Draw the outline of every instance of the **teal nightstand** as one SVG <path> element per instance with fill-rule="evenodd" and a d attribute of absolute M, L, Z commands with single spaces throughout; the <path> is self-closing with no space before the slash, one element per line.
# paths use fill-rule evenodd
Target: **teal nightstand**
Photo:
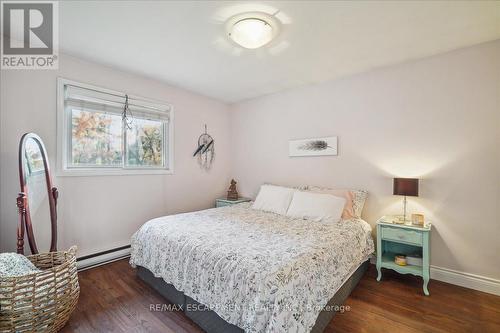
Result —
<path fill-rule="evenodd" d="M 217 208 L 221 207 L 228 206 L 240 203 L 252 201 L 248 198 L 238 198 L 238 200 L 228 200 L 225 198 L 218 198 L 220 199 L 216 199 L 216 206 Z"/>
<path fill-rule="evenodd" d="M 427 224 L 422 227 L 405 224 L 396 224 L 392 223 L 393 217 L 389 216 L 385 216 L 377 221 L 377 262 L 376 266 L 378 272 L 377 281 L 380 281 L 382 276 L 381 268 L 388 268 L 402 274 L 411 274 L 422 277 L 424 281 L 423 286 L 424 295 L 429 295 L 428 284 L 430 277 L 430 238 L 431 224 Z M 419 254 L 422 258 L 422 265 L 411 265 L 403 266 L 397 265 L 394 261 L 395 254 Z"/>

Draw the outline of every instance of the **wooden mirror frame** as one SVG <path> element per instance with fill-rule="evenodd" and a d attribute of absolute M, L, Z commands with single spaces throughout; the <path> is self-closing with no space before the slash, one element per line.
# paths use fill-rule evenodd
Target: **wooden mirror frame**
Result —
<path fill-rule="evenodd" d="M 20 140 L 19 149 L 19 172 L 21 192 L 19 193 L 16 201 L 19 212 L 19 221 L 17 231 L 17 253 L 24 254 L 24 235 L 26 231 L 29 244 L 32 254 L 39 253 L 36 243 L 35 236 L 33 232 L 32 224 L 27 196 L 29 190 L 26 183 L 26 176 L 25 163 L 26 159 L 25 152 L 25 148 L 26 142 L 30 139 L 34 140 L 37 144 L 40 150 L 42 156 L 45 172 L 45 176 L 48 195 L 51 224 L 51 240 L 50 251 L 57 251 L 57 204 L 58 192 L 57 188 L 52 186 L 52 180 L 46 150 L 42 140 L 39 136 L 33 133 L 25 133 Z"/>

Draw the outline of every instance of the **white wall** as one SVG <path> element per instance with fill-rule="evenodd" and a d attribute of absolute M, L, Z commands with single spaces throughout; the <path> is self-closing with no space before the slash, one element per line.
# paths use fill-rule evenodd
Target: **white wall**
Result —
<path fill-rule="evenodd" d="M 240 103 L 232 107 L 233 172 L 241 194 L 254 197 L 263 182 L 293 185 L 306 184 L 366 189 L 370 193 L 363 216 L 372 225 L 381 215 L 402 212 L 402 198 L 392 196 L 392 177 L 421 177 L 420 198 L 410 198 L 410 212 L 421 212 L 433 223 L 431 264 L 437 266 L 500 279 L 500 147 L 500 40 L 434 57 L 390 67 L 322 84 L 309 86 Z M 288 139 L 339 135 L 339 155 L 335 157 L 288 157 Z"/>
<path fill-rule="evenodd" d="M 223 103 L 158 82 L 78 59 L 62 54 L 59 70 L 25 70 L 0 71 L 1 80 L 0 111 L 0 149 L 1 153 L 0 176 L 0 251 L 15 251 L 17 215 L 15 200 L 19 190 L 17 153 L 20 136 L 26 132 L 35 132 L 41 136 L 47 148 L 51 165 L 55 168 L 56 144 L 56 80 L 58 76 L 132 94 L 168 102 L 175 107 L 175 175 L 144 175 L 77 177 L 56 177 L 53 171 L 55 186 L 59 187 L 60 197 L 58 210 L 59 248 L 66 248 L 74 244 L 78 244 L 80 256 L 128 244 L 131 236 L 143 222 L 157 216 L 212 207 L 216 197 L 224 194 L 230 175 L 230 147 L 228 106 Z M 216 143 L 216 157 L 213 169 L 209 172 L 202 171 L 192 155 L 205 122 Z"/>

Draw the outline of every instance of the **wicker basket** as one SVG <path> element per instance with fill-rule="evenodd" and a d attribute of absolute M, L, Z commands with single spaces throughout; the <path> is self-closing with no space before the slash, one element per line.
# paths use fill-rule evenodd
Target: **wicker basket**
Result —
<path fill-rule="evenodd" d="M 57 332 L 66 324 L 77 303 L 79 295 L 79 288 L 76 263 L 76 245 L 65 251 L 53 252 L 26 256 L 34 265 L 44 271 L 19 277 L 0 278 L 0 332 Z"/>

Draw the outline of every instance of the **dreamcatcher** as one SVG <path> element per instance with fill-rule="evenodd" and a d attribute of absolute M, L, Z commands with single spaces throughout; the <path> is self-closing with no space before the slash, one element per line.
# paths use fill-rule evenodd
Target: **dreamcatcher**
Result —
<path fill-rule="evenodd" d="M 215 155 L 214 143 L 214 139 L 207 132 L 207 127 L 205 124 L 205 132 L 199 136 L 198 141 L 198 146 L 193 155 L 193 157 L 198 156 L 198 162 L 201 168 L 207 170 L 211 168 Z"/>
<path fill-rule="evenodd" d="M 124 104 L 124 108 L 122 112 L 122 120 L 125 125 L 127 129 L 131 130 L 132 128 L 132 123 L 133 125 L 132 118 L 133 117 L 132 113 L 129 108 L 129 98 L 127 94 L 125 96 L 126 99 Z"/>

